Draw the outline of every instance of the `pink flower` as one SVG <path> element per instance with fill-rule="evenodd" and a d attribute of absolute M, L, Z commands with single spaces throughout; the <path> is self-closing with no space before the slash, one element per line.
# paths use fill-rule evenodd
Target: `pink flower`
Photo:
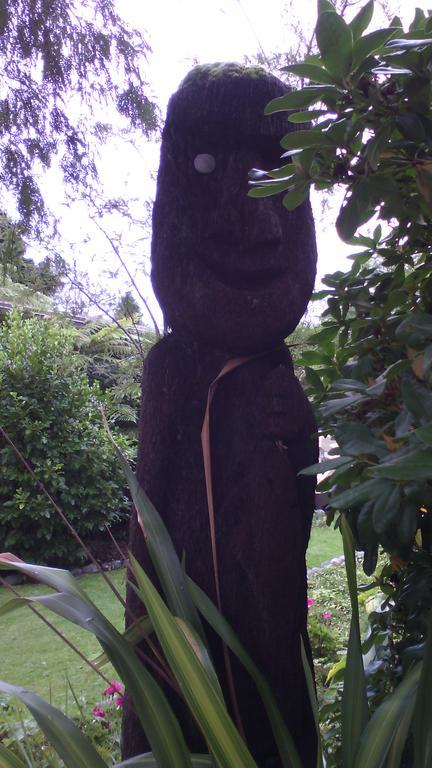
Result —
<path fill-rule="evenodd" d="M 324 620 L 327 621 L 331 619 L 331 613 L 328 611 L 323 611 L 321 615 Z"/>
<path fill-rule="evenodd" d="M 122 692 L 122 684 L 116 681 L 111 681 L 110 685 L 103 691 L 103 695 L 106 696 L 112 696 L 117 693 L 121 694 Z"/>
<path fill-rule="evenodd" d="M 123 695 L 119 695 L 115 700 L 115 704 L 118 709 L 123 707 L 124 703 L 124 697 Z"/>
<path fill-rule="evenodd" d="M 314 600 L 311 598 L 307 598 L 307 607 L 309 608 L 313 606 L 314 604 Z"/>
<path fill-rule="evenodd" d="M 97 718 L 101 718 L 101 719 L 106 717 L 106 714 L 104 710 L 97 705 L 94 708 L 93 706 L 92 712 L 93 716 Z"/>

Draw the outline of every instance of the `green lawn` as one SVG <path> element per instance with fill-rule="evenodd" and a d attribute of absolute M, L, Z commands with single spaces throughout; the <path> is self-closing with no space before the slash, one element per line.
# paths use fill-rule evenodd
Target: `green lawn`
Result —
<path fill-rule="evenodd" d="M 103 680 L 94 672 L 45 625 L 26 605 L 14 611 L 0 616 L 0 644 L 1 650 L 0 679 L 29 688 L 49 700 L 56 706 L 65 709 L 67 684 L 65 676 L 66 672 L 77 695 L 91 705 L 100 700 L 102 691 L 106 686 Z M 99 575 L 80 576 L 80 582 L 94 602 L 117 628 L 121 629 L 123 625 L 123 607 Z M 76 645 L 89 659 L 94 657 L 102 650 L 93 635 L 48 611 L 43 614 Z M 108 574 L 119 591 L 124 592 L 125 571 L 123 569 Z M 32 584 L 17 588 L 24 595 L 49 593 L 46 587 Z M 12 596 L 8 589 L 0 588 L 0 607 Z M 116 677 L 108 666 L 105 671 L 109 678 Z M 72 696 L 69 692 L 68 700 L 70 705 Z"/>
<path fill-rule="evenodd" d="M 343 554 L 343 549 L 342 538 L 340 532 L 332 527 L 313 525 L 307 553 L 307 564 L 309 568 L 320 565 L 321 563 Z"/>
<path fill-rule="evenodd" d="M 1 646 L 0 679 L 29 688 L 64 710 L 66 701 L 66 672 L 77 694 L 82 697 L 90 704 L 97 702 L 105 685 L 103 680 L 86 665 L 27 607 L 23 606 L 14 612 L 0 615 L 0 639 Z M 80 577 L 81 583 L 96 604 L 116 627 L 121 629 L 123 625 L 123 608 L 98 574 Z M 306 563 L 311 567 L 342 553 L 341 533 L 330 528 L 313 526 Z M 44 612 L 51 622 L 60 630 L 90 658 L 96 656 L 100 649 L 97 641 L 91 634 L 51 613 Z M 118 570 L 109 575 L 120 592 L 124 592 L 125 570 Z M 46 593 L 47 589 L 37 585 L 26 585 L 18 588 L 22 595 Z M 0 587 L 0 607 L 12 596 L 8 590 Z M 108 677 L 116 676 L 108 668 L 106 672 Z"/>

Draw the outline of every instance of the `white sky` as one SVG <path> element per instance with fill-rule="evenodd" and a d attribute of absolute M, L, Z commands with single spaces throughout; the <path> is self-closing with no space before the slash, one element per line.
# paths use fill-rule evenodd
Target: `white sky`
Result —
<path fill-rule="evenodd" d="M 125 19 L 144 32 L 153 50 L 148 62 L 147 77 L 163 115 L 169 97 L 195 62 L 228 61 L 242 61 L 245 55 L 253 56 L 261 48 L 266 54 L 285 51 L 292 43 L 289 30 L 290 17 L 299 19 L 308 35 L 312 34 L 316 19 L 316 0 L 206 0 L 156 0 L 150 3 L 139 0 L 118 0 L 118 10 Z M 159 146 L 153 142 L 143 142 L 138 149 L 119 144 L 114 153 L 111 146 L 103 164 L 102 180 L 109 195 L 118 196 L 126 192 L 143 201 L 154 195 L 154 175 L 158 166 Z M 319 200 L 314 197 L 313 203 L 316 214 L 319 255 L 318 273 L 321 278 L 325 273 L 347 268 L 346 254 L 350 252 L 335 234 L 334 222 L 338 207 L 336 198 L 334 209 L 322 220 Z M 400 14 L 405 24 L 411 21 L 416 5 L 426 10 L 430 0 L 387 0 L 392 12 Z M 85 230 L 85 211 L 81 211 L 82 219 L 78 223 L 76 211 L 65 211 L 63 228 L 67 236 L 75 233 L 80 226 Z M 93 231 L 90 246 L 94 252 L 104 252 L 103 263 L 107 266 L 106 243 Z M 141 287 L 145 295 L 151 295 L 151 287 L 148 279 L 140 277 Z M 149 241 L 138 245 L 144 254 L 149 254 Z M 376 21 L 374 26 L 385 26 L 383 18 Z M 98 270 L 100 260 L 96 259 L 93 269 Z M 155 299 L 151 299 L 152 308 L 157 312 Z"/>

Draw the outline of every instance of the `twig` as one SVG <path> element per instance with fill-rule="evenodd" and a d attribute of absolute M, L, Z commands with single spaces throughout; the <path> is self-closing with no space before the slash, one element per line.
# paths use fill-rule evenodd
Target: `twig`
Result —
<path fill-rule="evenodd" d="M 137 294 L 143 303 L 153 323 L 157 339 L 160 339 L 160 332 L 155 318 L 152 312 L 148 302 L 142 294 L 139 289 L 134 278 L 128 268 L 118 248 L 113 240 L 100 223 L 95 217 L 91 217 L 91 219 L 102 234 L 104 235 L 129 278 L 133 287 L 137 293 Z"/>
<path fill-rule="evenodd" d="M 4 429 L 0 426 L 0 433 L 12 448 L 20 461 L 34 480 L 37 486 L 47 498 L 66 526 L 91 561 L 96 567 L 103 579 L 119 601 L 133 622 L 137 620 L 116 588 L 105 572 L 101 567 L 81 538 L 43 484 L 39 479 L 31 466 L 9 436 Z M 160 669 L 157 664 L 140 649 L 136 646 L 136 651 L 145 662 L 151 666 L 171 685 L 177 690 L 175 681 L 171 680 L 164 669 Z M 148 645 L 155 655 L 159 662 L 166 666 L 149 638 L 145 638 Z"/>
<path fill-rule="evenodd" d="M 86 290 L 79 281 L 77 281 L 68 274 L 66 272 L 66 277 L 70 282 L 73 285 L 81 291 L 87 299 L 93 303 L 97 308 L 109 318 L 111 322 L 115 324 L 127 337 L 139 352 L 142 356 L 142 350 L 141 343 L 137 341 L 117 319 L 90 294 Z"/>

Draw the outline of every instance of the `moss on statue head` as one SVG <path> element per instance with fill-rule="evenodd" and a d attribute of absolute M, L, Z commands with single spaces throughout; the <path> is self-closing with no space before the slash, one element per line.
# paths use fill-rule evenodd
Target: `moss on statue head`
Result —
<path fill-rule="evenodd" d="M 269 76 L 264 68 L 257 66 L 252 67 L 239 64 L 235 62 L 215 62 L 211 63 L 198 65 L 193 68 L 180 83 L 179 90 L 189 86 L 203 85 L 209 81 L 222 76 L 235 78 L 240 77 L 259 78 Z"/>

